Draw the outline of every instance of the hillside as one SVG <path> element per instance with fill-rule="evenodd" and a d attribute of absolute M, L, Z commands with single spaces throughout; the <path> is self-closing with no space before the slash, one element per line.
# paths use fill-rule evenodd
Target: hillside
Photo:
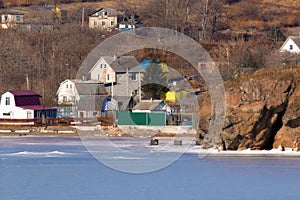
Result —
<path fill-rule="evenodd" d="M 98 44 L 106 38 L 118 33 L 117 31 L 108 32 L 88 29 L 87 24 L 88 15 L 101 7 L 108 7 L 137 14 L 141 22 L 138 26 L 165 27 L 180 31 L 200 42 L 219 66 L 224 79 L 229 80 L 243 73 L 245 68 L 253 68 L 252 71 L 262 68 L 289 65 L 294 66 L 298 58 L 293 60 L 278 54 L 278 49 L 288 35 L 299 35 L 300 13 L 300 2 L 295 0 L 210 0 L 205 12 L 205 0 L 149 0 L 145 1 L 129 0 L 119 1 L 115 0 L 98 2 L 92 1 L 75 1 L 43 0 L 39 1 L 23 0 L 10 1 L 2 0 L 0 4 L 4 8 L 0 9 L 0 13 L 19 12 L 25 14 L 25 23 L 45 24 L 50 25 L 53 29 L 41 31 L 29 31 L 21 29 L 13 30 L 0 30 L 0 43 L 2 51 L 0 53 L 0 91 L 2 92 L 8 89 L 26 89 L 26 76 L 29 77 L 31 88 L 42 94 L 45 104 L 55 104 L 55 94 L 60 82 L 66 78 L 75 77 L 77 70 L 88 53 Z M 174 68 L 187 76 L 193 73 L 190 64 L 170 53 L 151 50 L 143 50 L 139 52 L 133 52 L 139 61 L 158 58 L 165 61 Z M 46 16 L 44 12 L 36 10 L 35 5 L 56 5 L 67 10 L 67 18 L 64 22 L 54 20 L 52 16 Z M 81 28 L 81 16 L 83 7 L 85 10 L 85 26 Z M 193 87 L 203 87 L 203 82 L 200 78 L 193 83 Z M 275 37 L 273 33 L 280 34 Z"/>

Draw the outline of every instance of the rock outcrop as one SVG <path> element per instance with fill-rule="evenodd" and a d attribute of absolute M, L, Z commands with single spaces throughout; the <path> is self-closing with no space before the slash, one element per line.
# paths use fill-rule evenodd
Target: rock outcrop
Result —
<path fill-rule="evenodd" d="M 299 152 L 300 148 L 300 85 L 297 85 L 292 95 L 290 96 L 288 105 L 287 106 L 286 111 L 282 119 L 283 126 L 280 129 L 276 135 L 275 140 L 273 146 L 273 148 L 278 148 L 281 144 L 281 146 L 293 148 L 298 150 Z"/>
<path fill-rule="evenodd" d="M 219 137 L 219 146 L 225 150 L 241 150 L 250 148 L 256 150 L 278 148 L 280 145 L 287 148 L 300 148 L 300 85 L 295 81 L 295 77 L 289 73 L 282 75 L 275 76 L 261 73 L 258 75 L 254 74 L 239 80 L 234 81 L 225 85 L 226 89 L 226 113 L 225 122 L 222 133 Z M 208 128 L 211 116 L 211 106 L 208 93 L 203 99 L 200 106 L 201 111 L 200 118 L 200 132 L 199 136 L 200 140 L 207 136 Z"/>

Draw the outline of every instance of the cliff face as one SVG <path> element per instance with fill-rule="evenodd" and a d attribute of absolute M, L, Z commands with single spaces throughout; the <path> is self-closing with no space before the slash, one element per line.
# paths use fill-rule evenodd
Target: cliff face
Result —
<path fill-rule="evenodd" d="M 268 70 L 254 74 L 233 83 L 226 84 L 226 113 L 225 122 L 222 133 L 219 138 L 219 146 L 225 150 L 241 150 L 250 148 L 259 150 L 276 148 L 280 145 L 292 148 L 297 148 L 299 142 L 299 148 L 300 146 L 300 133 L 300 87 L 292 73 L 285 72 L 285 73 L 268 74 Z M 211 112 L 210 99 L 206 97 L 201 104 L 200 131 L 201 135 L 205 136 L 207 132 Z"/>

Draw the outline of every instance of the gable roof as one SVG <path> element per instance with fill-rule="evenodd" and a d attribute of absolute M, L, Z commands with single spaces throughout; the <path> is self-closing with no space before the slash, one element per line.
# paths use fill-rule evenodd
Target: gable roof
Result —
<path fill-rule="evenodd" d="M 291 37 L 291 38 L 300 49 L 300 37 L 294 36 Z"/>
<path fill-rule="evenodd" d="M 100 11 L 104 11 L 108 12 L 108 16 L 117 16 L 119 14 L 118 11 L 114 10 L 116 9 L 108 8 L 101 8 L 95 11 L 88 16 L 93 17 L 98 17 L 97 13 L 102 12 Z"/>
<path fill-rule="evenodd" d="M 118 58 L 114 60 L 113 61 L 110 65 L 111 68 L 117 73 L 127 72 L 127 70 L 131 72 L 143 72 L 144 70 L 139 64 L 137 60 L 133 57 L 129 56 L 123 56 Z"/>
<path fill-rule="evenodd" d="M 152 111 L 157 109 L 160 105 L 164 103 L 162 100 L 150 100 L 148 101 L 142 101 L 140 102 L 131 109 L 134 110 L 148 110 Z"/>
<path fill-rule="evenodd" d="M 107 92 L 104 85 L 100 83 L 96 83 L 82 82 L 75 82 L 75 84 L 77 91 L 79 95 L 100 95 L 107 94 Z"/>
<path fill-rule="evenodd" d="M 10 90 L 12 91 L 7 91 L 14 95 L 15 103 L 15 105 L 19 107 L 28 106 L 37 106 L 41 105 L 39 99 L 41 96 L 34 91 L 30 90 Z"/>
<path fill-rule="evenodd" d="M 288 41 L 291 40 L 297 45 L 300 50 L 300 36 L 289 36 L 281 47 L 280 50 L 281 52 L 282 50 L 285 46 Z"/>
<path fill-rule="evenodd" d="M 102 59 L 117 73 L 126 73 L 128 69 L 129 72 L 145 72 L 145 71 L 140 65 L 138 61 L 132 56 L 101 56 L 97 61 L 91 68 L 89 71 L 90 74 L 99 63 Z"/>
<path fill-rule="evenodd" d="M 14 96 L 30 96 L 34 95 L 35 97 L 35 95 L 40 96 L 39 94 L 32 90 L 9 90 L 8 92 L 12 93 Z"/>

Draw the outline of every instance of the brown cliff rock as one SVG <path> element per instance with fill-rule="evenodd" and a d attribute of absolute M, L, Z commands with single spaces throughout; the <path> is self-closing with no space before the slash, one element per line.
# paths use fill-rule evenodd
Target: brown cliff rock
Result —
<path fill-rule="evenodd" d="M 225 85 L 226 89 L 226 116 L 222 134 L 220 136 L 218 145 L 227 150 L 241 150 L 250 148 L 260 150 L 273 148 L 273 142 L 275 147 L 282 145 L 288 148 L 295 140 L 294 134 L 300 132 L 300 107 L 300 88 L 294 94 L 299 94 L 296 99 L 293 94 L 295 85 L 292 76 L 288 76 L 281 78 L 267 76 L 254 74 L 250 77 L 246 78 L 235 84 L 231 83 Z M 200 127 L 201 139 L 207 134 L 210 118 L 211 108 L 210 99 L 206 96 L 200 104 Z M 291 95 L 296 100 L 289 101 Z M 289 141 L 284 143 L 278 141 Z"/>
<path fill-rule="evenodd" d="M 289 102 L 282 120 L 283 124 L 282 128 L 279 130 L 275 138 L 274 145 L 273 143 L 273 148 L 278 148 L 279 146 L 280 145 L 284 147 L 293 148 L 297 149 L 300 148 L 300 85 L 297 85 L 294 92 L 293 93 L 289 99 Z"/>

